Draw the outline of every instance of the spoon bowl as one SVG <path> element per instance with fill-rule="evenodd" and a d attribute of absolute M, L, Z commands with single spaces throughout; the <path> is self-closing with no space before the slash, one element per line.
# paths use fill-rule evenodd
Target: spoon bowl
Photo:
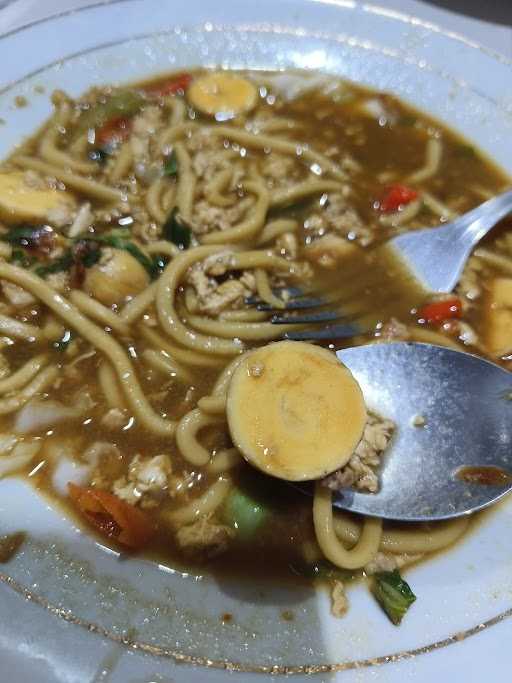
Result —
<path fill-rule="evenodd" d="M 512 489 L 512 374 L 499 366 L 467 353 L 423 343 L 397 342 L 362 346 L 338 351 L 337 356 L 351 371 L 361 387 L 369 410 L 395 422 L 396 430 L 390 446 L 385 452 L 379 476 L 380 486 L 376 494 L 363 493 L 350 489 L 333 494 L 333 506 L 354 512 L 394 520 L 417 522 L 428 522 L 448 519 L 471 513 L 495 503 Z"/>

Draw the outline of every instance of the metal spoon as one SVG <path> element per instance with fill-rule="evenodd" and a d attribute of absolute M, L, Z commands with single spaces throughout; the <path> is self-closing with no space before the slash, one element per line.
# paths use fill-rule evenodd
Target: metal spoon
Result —
<path fill-rule="evenodd" d="M 512 489 L 512 374 L 492 363 L 469 354 L 427 344 L 399 342 L 361 346 L 338 351 L 337 356 L 351 371 L 361 386 L 368 408 L 383 417 L 393 420 L 398 425 L 391 444 L 384 454 L 382 467 L 379 473 L 380 489 L 376 494 L 362 493 L 347 489 L 333 496 L 333 505 L 362 514 L 403 521 L 433 521 L 451 518 L 477 511 L 496 502 Z M 459 478 L 460 469 L 468 466 L 480 468 L 482 472 L 499 472 L 502 480 L 499 485 L 472 483 Z M 418 415 L 425 419 L 425 426 L 413 426 L 413 418 Z"/>

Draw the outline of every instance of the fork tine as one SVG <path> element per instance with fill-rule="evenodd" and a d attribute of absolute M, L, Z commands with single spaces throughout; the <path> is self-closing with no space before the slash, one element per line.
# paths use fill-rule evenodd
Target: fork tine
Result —
<path fill-rule="evenodd" d="M 356 324 L 341 324 L 339 325 L 335 325 L 327 326 L 321 329 L 316 329 L 297 331 L 286 332 L 284 336 L 285 339 L 300 341 L 348 338 L 357 336 L 368 330 L 364 330 Z"/>
<path fill-rule="evenodd" d="M 308 323 L 331 322 L 342 319 L 347 318 L 342 312 L 329 310 L 331 311 L 323 311 L 315 313 L 300 315 L 273 315 L 270 320 L 273 324 L 293 324 Z"/>
<path fill-rule="evenodd" d="M 273 294 L 278 297 L 282 298 L 283 293 L 284 294 L 292 299 L 301 297 L 305 295 L 305 292 L 301 288 L 290 286 L 285 287 L 272 289 Z M 245 298 L 245 303 L 249 305 L 261 304 L 261 299 L 256 293 L 250 296 Z"/>

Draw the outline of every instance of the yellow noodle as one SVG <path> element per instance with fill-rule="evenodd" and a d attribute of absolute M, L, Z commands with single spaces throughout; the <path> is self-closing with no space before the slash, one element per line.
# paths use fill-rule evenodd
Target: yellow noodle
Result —
<path fill-rule="evenodd" d="M 229 322 L 196 315 L 189 315 L 187 321 L 190 325 L 199 331 L 210 336 L 216 336 L 227 340 L 236 338 L 246 341 L 262 341 L 276 339 L 282 337 L 285 333 L 290 331 L 290 326 L 286 324 L 274 324 L 270 322 L 242 323 L 244 322 Z M 294 325 L 293 330 L 303 329 L 304 326 Z"/>
<path fill-rule="evenodd" d="M 407 178 L 407 182 L 412 183 L 418 183 L 423 182 L 431 178 L 438 173 L 441 162 L 443 147 L 441 141 L 437 138 L 429 138 L 426 145 L 425 160 L 424 166 L 411 174 Z"/>
<path fill-rule="evenodd" d="M 235 253 L 230 257 L 228 267 L 232 270 L 239 270 L 260 268 L 265 269 L 273 269 L 283 273 L 291 271 L 290 262 L 283 258 L 276 256 L 269 251 L 259 250 L 247 251 Z"/>
<path fill-rule="evenodd" d="M 233 168 L 229 167 L 216 173 L 209 182 L 207 182 L 204 188 L 204 194 L 208 202 L 212 205 L 220 207 L 225 207 L 232 206 L 236 201 L 236 196 L 227 196 L 222 193 L 228 189 L 233 178 Z"/>
<path fill-rule="evenodd" d="M 266 224 L 259 236 L 257 243 L 258 246 L 264 245 L 275 240 L 278 237 L 283 234 L 290 232 L 296 232 L 299 227 L 299 222 L 294 219 L 276 219 Z"/>
<path fill-rule="evenodd" d="M 174 124 L 165 129 L 160 135 L 158 142 L 158 144 L 163 154 L 167 154 L 169 151 L 169 146 L 196 131 L 199 127 L 197 123 L 191 121 L 189 122 L 185 121 L 180 123 Z"/>
<path fill-rule="evenodd" d="M 158 240 L 160 241 L 153 242 L 146 245 L 146 249 L 147 253 L 151 255 L 156 254 L 168 256 L 172 258 L 176 256 L 181 253 L 181 250 L 174 244 L 165 240 Z"/>
<path fill-rule="evenodd" d="M 285 302 L 275 295 L 273 294 L 266 271 L 258 267 L 255 272 L 257 291 L 259 298 L 273 307 L 277 309 L 281 309 L 285 308 Z"/>
<path fill-rule="evenodd" d="M 299 160 L 304 160 L 305 162 L 318 164 L 324 173 L 328 173 L 334 177 L 342 181 L 347 179 L 346 174 L 331 160 L 325 156 L 299 143 L 263 134 L 255 134 L 227 126 L 217 126 L 208 128 L 210 134 L 221 136 L 227 139 L 238 143 L 246 147 L 253 147 L 261 149 L 270 149 L 271 151 L 278 152 L 294 156 Z"/>
<path fill-rule="evenodd" d="M 80 290 L 72 290 L 69 296 L 72 303 L 83 313 L 92 318 L 106 327 L 109 327 L 123 336 L 130 336 L 130 331 L 129 326 L 111 309 L 105 306 Z"/>
<path fill-rule="evenodd" d="M 310 179 L 298 183 L 289 187 L 274 190 L 271 196 L 270 205 L 272 208 L 281 207 L 304 200 L 315 194 L 320 194 L 330 192 L 341 192 L 342 186 L 337 182 L 326 179 L 322 180 Z"/>
<path fill-rule="evenodd" d="M 458 343 L 454 340 L 440 332 L 426 328 L 415 326 L 408 326 L 408 329 L 411 339 L 415 341 L 441 345 L 457 350 L 464 350 L 464 346 Z"/>
<path fill-rule="evenodd" d="M 469 522 L 468 516 L 444 522 L 437 522 L 432 526 L 413 524 L 410 527 L 383 529 L 379 550 L 396 554 L 409 553 L 428 553 L 440 550 L 454 543 L 467 529 Z M 334 515 L 333 524 L 336 535 L 346 544 L 353 545 L 358 542 L 361 532 L 361 524 L 353 518 L 340 511 L 336 511 Z"/>
<path fill-rule="evenodd" d="M 332 492 L 317 481 L 315 491 L 313 507 L 313 515 L 316 538 L 324 556 L 331 562 L 340 568 L 355 569 L 363 567 L 374 558 L 379 549 L 382 532 L 382 519 L 369 517 L 364 518 L 362 530 L 356 545 L 348 551 L 336 535 L 333 524 Z"/>
<path fill-rule="evenodd" d="M 157 283 L 155 282 L 150 285 L 126 304 L 119 314 L 119 316 L 123 322 L 129 325 L 133 323 L 144 314 L 154 301 L 157 287 Z"/>
<path fill-rule="evenodd" d="M 170 96 L 165 98 L 165 105 L 171 110 L 171 114 L 170 121 L 171 126 L 175 126 L 179 124 L 185 120 L 186 114 L 186 109 L 185 102 L 180 98 L 174 96 Z"/>
<path fill-rule="evenodd" d="M 48 176 L 56 178 L 75 190 L 88 196 L 104 201 L 113 202 L 117 202 L 125 200 L 125 196 L 122 192 L 102 183 L 90 180 L 72 172 L 64 170 L 57 166 L 49 164 L 34 158 L 22 155 L 17 155 L 11 161 L 20 167 L 36 171 Z"/>
<path fill-rule="evenodd" d="M 226 250 L 226 245 L 219 246 L 199 247 L 179 254 L 166 268 L 159 279 L 156 296 L 156 304 L 159 321 L 165 333 L 183 346 L 196 350 L 217 355 L 232 355 L 240 353 L 243 349 L 242 343 L 233 339 L 228 341 L 211 335 L 206 336 L 200 335 L 188 329 L 179 318 L 175 306 L 176 291 L 184 274 L 192 264 L 220 251 Z"/>
<path fill-rule="evenodd" d="M 172 436 L 177 423 L 165 419 L 155 413 L 147 400 L 138 380 L 133 366 L 128 356 L 116 340 L 106 333 L 98 326 L 89 320 L 77 309 L 61 295 L 54 290 L 42 279 L 18 267 L 0 262 L 0 278 L 4 278 L 26 289 L 43 302 L 81 336 L 105 355 L 110 361 L 115 369 L 129 405 L 142 424 L 151 431 L 162 436 Z"/>
<path fill-rule="evenodd" d="M 30 464 L 41 448 L 42 443 L 39 441 L 33 441 L 29 442 L 25 441 L 17 444 L 16 445 L 10 454 L 0 456 L 0 479 L 13 473 Z"/>
<path fill-rule="evenodd" d="M 218 317 L 220 320 L 242 322 L 260 322 L 268 319 L 268 313 L 264 311 L 260 311 L 253 309 L 242 309 L 238 310 L 227 310 L 220 313 Z"/>
<path fill-rule="evenodd" d="M 379 219 L 380 223 L 386 226 L 398 226 L 406 224 L 415 218 L 422 208 L 422 202 L 421 198 L 412 201 L 406 205 L 400 210 L 386 215 L 382 214 Z"/>
<path fill-rule="evenodd" d="M 0 380 L 0 393 L 3 394 L 14 391 L 25 385 L 46 365 L 48 358 L 46 354 L 41 354 L 32 358 L 16 371 L 4 379 Z"/>
<path fill-rule="evenodd" d="M 0 400 L 0 415 L 5 415 L 16 411 L 28 402 L 32 398 L 36 395 L 44 391 L 51 385 L 58 375 L 58 368 L 55 366 L 51 366 L 42 370 L 27 384 L 19 392 L 12 396 Z"/>
<path fill-rule="evenodd" d="M 91 162 L 82 161 L 74 158 L 70 154 L 59 149 L 57 145 L 59 137 L 69 124 L 72 113 L 70 103 L 66 101 L 62 101 L 41 140 L 39 147 L 39 153 L 45 160 L 52 164 L 66 168 L 79 173 L 88 174 L 93 174 L 97 173 L 99 169 L 98 164 Z"/>
<path fill-rule="evenodd" d="M 163 224 L 167 219 L 168 215 L 164 209 L 163 209 L 161 200 L 163 192 L 167 187 L 169 183 L 167 179 L 161 176 L 151 183 L 146 193 L 145 204 L 149 214 L 157 223 Z"/>
<path fill-rule="evenodd" d="M 165 339 L 153 329 L 146 325 L 141 325 L 139 330 L 143 338 L 159 350 L 164 350 L 172 357 L 184 364 L 194 367 L 203 367 L 216 368 L 226 362 L 224 358 L 208 355 L 204 355 L 188 349 L 178 347 L 167 339 Z"/>
<path fill-rule="evenodd" d="M 22 322 L 5 315 L 0 315 L 0 334 L 6 335 L 10 337 L 24 339 L 30 341 L 40 340 L 43 335 L 41 329 L 37 326 Z"/>
<path fill-rule="evenodd" d="M 199 517 L 212 513 L 221 505 L 228 493 L 232 485 L 231 480 L 225 476 L 221 476 L 204 494 L 177 510 L 170 512 L 164 513 L 163 516 L 171 525 L 178 527 L 194 522 Z"/>
<path fill-rule="evenodd" d="M 109 179 L 112 183 L 116 184 L 128 175 L 132 168 L 133 162 L 133 150 L 130 141 L 126 141 L 121 147 L 108 174 Z"/>
<path fill-rule="evenodd" d="M 240 452 L 235 448 L 231 448 L 222 450 L 216 453 L 213 458 L 206 467 L 207 471 L 212 474 L 221 474 L 241 465 L 243 462 Z"/>
<path fill-rule="evenodd" d="M 262 182 L 246 182 L 244 185 L 244 191 L 256 195 L 256 204 L 250 207 L 245 218 L 238 224 L 230 228 L 223 230 L 206 234 L 201 236 L 201 242 L 204 244 L 234 243 L 247 241 L 255 237 L 263 228 L 269 206 L 269 194 Z"/>
<path fill-rule="evenodd" d="M 12 246 L 4 242 L 0 242 L 0 258 L 5 258 L 3 259 L 9 260 L 12 256 Z"/>
<path fill-rule="evenodd" d="M 193 375 L 185 368 L 180 365 L 174 360 L 169 355 L 166 351 L 162 350 L 147 349 L 142 353 L 142 357 L 148 365 L 167 376 L 176 377 L 179 381 L 191 385 L 194 381 Z"/>
<path fill-rule="evenodd" d="M 208 426 L 222 424 L 225 420 L 224 416 L 210 415 L 205 414 L 199 408 L 194 408 L 179 421 L 176 433 L 176 442 L 182 456 L 193 465 L 198 467 L 206 465 L 210 460 L 211 456 L 210 452 L 199 443 L 197 435 L 202 429 Z"/>
<path fill-rule="evenodd" d="M 423 202 L 428 209 L 433 213 L 437 215 L 441 218 L 453 220 L 457 215 L 450 207 L 443 203 L 436 197 L 427 191 L 423 190 L 421 196 Z"/>
<path fill-rule="evenodd" d="M 496 254 L 489 250 L 481 247 L 474 252 L 475 256 L 487 263 L 507 273 L 512 275 L 512 259 L 508 257 Z"/>
<path fill-rule="evenodd" d="M 213 415 L 224 415 L 226 410 L 227 392 L 233 374 L 243 359 L 247 357 L 247 354 L 242 354 L 231 361 L 224 369 L 216 381 L 212 391 L 211 395 L 203 397 L 198 401 L 198 407 L 206 413 Z"/>
<path fill-rule="evenodd" d="M 120 389 L 116 374 L 111 365 L 108 362 L 104 361 L 99 365 L 98 376 L 98 381 L 107 403 L 110 408 L 124 409 L 127 406 L 123 395 Z"/>
<path fill-rule="evenodd" d="M 192 211 L 196 182 L 196 177 L 193 171 L 190 157 L 188 152 L 182 143 L 176 143 L 174 147 L 179 171 L 176 195 L 176 204 L 182 218 L 186 221 L 190 221 L 192 216 Z"/>
<path fill-rule="evenodd" d="M 171 211 L 175 207 L 176 191 L 176 184 L 174 183 L 168 185 L 168 187 L 162 196 L 161 201 L 162 206 L 167 215 L 170 215 Z"/>

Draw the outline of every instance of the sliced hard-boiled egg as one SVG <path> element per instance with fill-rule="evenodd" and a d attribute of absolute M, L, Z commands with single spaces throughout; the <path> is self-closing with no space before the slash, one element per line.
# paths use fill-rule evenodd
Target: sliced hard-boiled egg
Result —
<path fill-rule="evenodd" d="M 245 113 L 253 109 L 257 102 L 258 92 L 254 84 L 242 77 L 235 74 L 222 72 L 211 72 L 197 78 L 192 82 L 187 91 L 188 100 L 196 109 L 205 114 L 215 117 L 220 120 L 227 120 L 240 114 Z"/>
<path fill-rule="evenodd" d="M 46 188 L 33 187 L 27 183 L 23 172 L 14 171 L 6 173 L 0 173 L 0 218 L 8 222 L 25 221 L 33 221 L 38 223 L 50 221 L 52 213 L 64 211 L 68 212 L 74 209 L 76 205 L 74 198 L 68 192 Z"/>
<path fill-rule="evenodd" d="M 367 419 L 365 404 L 360 387 L 348 369 L 328 350 L 302 342 L 284 341 L 271 344 L 249 353 L 235 371 L 228 390 L 227 403 L 228 424 L 233 442 L 249 463 L 268 474 L 285 480 L 296 481 L 315 479 L 322 477 L 345 465 L 353 453 L 362 436 Z"/>

